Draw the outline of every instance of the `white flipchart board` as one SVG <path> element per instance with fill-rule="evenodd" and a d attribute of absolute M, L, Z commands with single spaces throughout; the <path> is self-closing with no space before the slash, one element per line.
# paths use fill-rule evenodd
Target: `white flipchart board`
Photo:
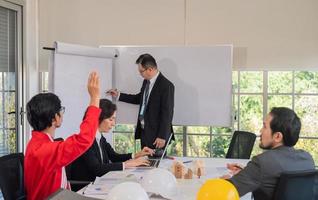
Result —
<path fill-rule="evenodd" d="M 232 78 L 232 45 L 224 45 L 220 46 L 161 46 L 157 47 L 117 46 L 100 46 L 111 51 L 116 50 L 119 56 L 115 59 L 114 72 L 114 86 L 123 92 L 134 94 L 139 92 L 142 84 L 142 80 L 135 62 L 139 55 L 146 53 L 150 53 L 156 59 L 159 70 L 175 85 L 175 103 L 173 125 L 204 125 L 223 126 L 227 127 L 231 126 L 231 115 L 232 101 L 231 90 L 232 86 L 231 82 Z M 117 102 L 118 106 L 117 118 L 118 123 L 124 123 L 135 124 L 137 118 L 138 106 L 121 102 Z"/>
<path fill-rule="evenodd" d="M 112 59 L 114 58 L 115 52 L 104 49 L 76 45 L 56 42 L 53 63 L 54 64 L 50 67 L 49 86 L 51 91 L 58 95 L 62 103 L 66 108 L 64 115 L 62 126 L 56 130 L 55 137 L 61 137 L 65 139 L 66 137 L 79 132 L 79 128 L 85 111 L 89 103 L 90 98 L 87 89 L 87 84 L 89 73 L 92 71 L 97 71 L 100 77 L 101 95 L 108 88 L 112 88 Z M 111 134 L 108 134 L 108 139 L 111 143 Z"/>

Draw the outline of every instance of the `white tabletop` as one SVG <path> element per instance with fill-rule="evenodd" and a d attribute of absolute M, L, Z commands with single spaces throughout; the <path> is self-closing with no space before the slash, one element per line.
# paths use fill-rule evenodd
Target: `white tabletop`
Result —
<path fill-rule="evenodd" d="M 191 179 L 177 179 L 178 196 L 173 200 L 195 200 L 197 192 L 203 183 L 208 179 L 212 178 L 216 178 L 228 173 L 228 171 L 226 168 L 226 163 L 241 163 L 244 167 L 249 160 L 235 159 L 211 158 L 189 158 L 191 157 L 183 158 L 178 157 L 174 160 L 186 161 L 195 160 L 203 160 L 205 164 L 205 174 L 199 178 L 195 176 Z M 139 178 L 146 172 L 144 171 L 150 169 L 136 168 L 131 168 L 124 171 L 113 171 L 106 174 L 102 178 L 97 178 L 94 184 L 84 188 L 77 192 L 90 197 L 102 199 L 107 199 L 107 192 L 114 186 L 118 184 L 123 182 L 130 181 L 138 182 Z M 165 159 L 160 163 L 159 167 L 168 169 L 171 167 L 173 160 Z M 251 194 L 249 193 L 240 198 L 242 200 L 251 200 Z M 150 199 L 165 199 L 158 196 L 150 196 Z M 192 163 L 187 163 L 186 166 L 191 169 Z"/>

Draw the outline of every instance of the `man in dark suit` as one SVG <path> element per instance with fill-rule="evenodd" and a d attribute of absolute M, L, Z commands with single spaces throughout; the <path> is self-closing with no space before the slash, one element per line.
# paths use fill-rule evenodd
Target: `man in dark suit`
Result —
<path fill-rule="evenodd" d="M 137 125 L 135 133 L 135 139 L 141 139 L 141 146 L 144 147 L 146 146 L 150 148 L 164 148 L 169 137 L 173 133 L 172 124 L 174 104 L 174 85 L 158 70 L 156 60 L 149 54 L 141 54 L 136 62 L 140 74 L 144 79 L 140 92 L 137 94 L 127 94 L 119 92 L 115 89 L 110 89 L 107 93 L 119 99 L 119 101 L 140 105 L 138 114 Z"/>
<path fill-rule="evenodd" d="M 289 171 L 306 170 L 311 170 L 315 168 L 313 159 L 311 155 L 305 151 L 296 149 L 293 146 L 297 143 L 301 127 L 301 123 L 300 120 L 294 111 L 288 108 L 279 107 L 277 108 L 273 108 L 269 114 L 265 118 L 262 129 L 260 131 L 260 147 L 268 151 L 253 157 L 244 169 L 236 164 L 228 164 L 228 168 L 233 172 L 234 176 L 230 178 L 225 176 L 222 178 L 229 178 L 229 181 L 232 182 L 238 191 L 240 196 L 242 196 L 249 192 L 253 192 L 254 200 L 272 200 L 276 186 L 281 173 Z"/>

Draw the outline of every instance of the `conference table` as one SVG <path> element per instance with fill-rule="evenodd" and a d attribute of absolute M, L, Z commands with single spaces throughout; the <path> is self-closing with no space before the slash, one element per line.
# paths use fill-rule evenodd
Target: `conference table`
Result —
<path fill-rule="evenodd" d="M 192 179 L 177 179 L 177 185 L 178 195 L 172 200 L 195 200 L 197 192 L 203 183 L 208 179 L 217 178 L 229 172 L 226 167 L 226 163 L 238 163 L 245 166 L 249 160 L 241 159 L 208 158 L 175 157 L 174 160 L 184 162 L 187 167 L 191 168 L 193 164 L 191 161 L 202 160 L 205 166 L 205 172 L 200 178 L 195 175 L 194 174 Z M 83 196 L 92 197 L 99 199 L 107 199 L 107 194 L 111 188 L 120 183 L 129 181 L 138 182 L 139 178 L 150 169 L 142 168 L 130 168 L 123 171 L 113 171 L 108 173 L 101 177 L 97 177 L 94 183 L 92 183 L 77 192 Z M 169 159 L 163 159 L 160 163 L 159 168 L 164 168 L 170 170 L 173 160 Z M 150 195 L 149 199 L 154 200 L 159 200 L 165 199 L 158 195 Z M 251 200 L 251 192 L 239 198 L 242 200 Z"/>

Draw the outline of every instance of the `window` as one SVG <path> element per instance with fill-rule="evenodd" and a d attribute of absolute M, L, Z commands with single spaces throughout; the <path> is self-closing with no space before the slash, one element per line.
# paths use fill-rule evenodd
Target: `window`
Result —
<path fill-rule="evenodd" d="M 22 150 L 22 131 L 22 127 L 19 122 L 21 117 L 19 112 L 23 102 L 20 101 L 22 94 L 21 88 L 22 82 L 22 70 L 20 66 L 22 62 L 21 33 L 21 7 L 8 2 L 0 1 L 0 103 L 0 156 L 16 152 Z"/>
<path fill-rule="evenodd" d="M 302 121 L 301 138 L 296 145 L 296 148 L 304 149 L 311 153 L 316 163 L 318 162 L 318 151 L 315 147 L 318 143 L 318 136 L 316 132 L 318 125 L 318 72 L 304 71 L 238 71 L 233 73 L 233 90 L 235 110 L 237 118 L 234 124 L 235 129 L 251 131 L 258 134 L 263 117 L 270 111 L 272 107 L 279 106 L 288 107 L 294 109 Z M 260 153 L 261 151 L 258 147 L 258 139 L 254 148 L 253 155 Z"/>
<path fill-rule="evenodd" d="M 199 157 L 225 157 L 231 138 L 232 134 L 231 128 L 225 127 L 198 126 L 197 126 L 173 126 L 174 131 L 175 135 L 175 141 L 172 142 L 168 149 L 168 155 L 180 156 Z M 114 132 L 114 142 L 115 150 L 120 153 L 135 152 L 140 150 L 140 140 L 134 140 L 134 125 L 120 124 L 115 126 Z"/>

